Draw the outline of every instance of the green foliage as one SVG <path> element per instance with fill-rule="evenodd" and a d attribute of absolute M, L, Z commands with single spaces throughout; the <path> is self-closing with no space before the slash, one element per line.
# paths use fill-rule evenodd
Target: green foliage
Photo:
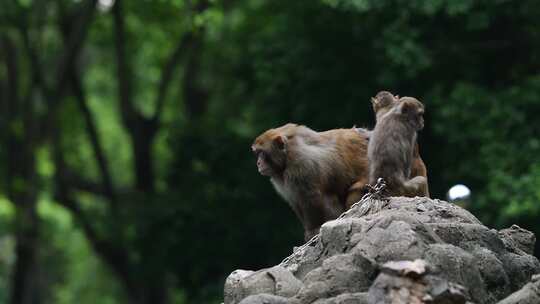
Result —
<path fill-rule="evenodd" d="M 59 208 L 68 205 L 58 194 L 57 175 L 59 171 L 51 120 L 44 124 L 33 147 L 37 171 L 36 179 L 20 177 L 1 182 L 0 221 L 0 249 L 0 303 L 6 302 L 13 257 L 13 215 L 22 207 L 3 198 L 13 190 L 38 189 L 40 265 L 48 276 L 39 287 L 45 303 L 127 303 L 130 295 L 129 283 L 152 290 L 165 290 L 171 303 L 219 303 L 225 275 L 236 268 L 256 269 L 276 264 L 301 242 L 302 230 L 289 207 L 280 199 L 266 178 L 258 175 L 249 147 L 254 137 L 264 130 L 290 121 L 305 124 L 317 130 L 356 126 L 372 127 L 373 121 L 369 98 L 382 89 L 420 98 L 427 105 L 426 129 L 420 133 L 421 153 L 428 166 L 432 195 L 442 199 L 450 186 L 460 181 L 473 188 L 473 212 L 489 226 L 506 226 L 515 223 L 539 233 L 540 167 L 540 124 L 536 121 L 540 111 L 540 1 L 478 0 L 341 0 L 295 1 L 285 0 L 211 1 L 207 9 L 199 10 L 204 1 L 154 1 L 124 1 L 126 62 L 131 66 L 129 99 L 143 118 L 154 115 L 162 76 L 179 41 L 188 33 L 199 44 L 187 45 L 172 74 L 157 135 L 151 142 L 156 191 L 146 193 L 133 188 L 137 176 L 133 140 L 123 119 L 119 96 L 120 89 L 116 51 L 117 36 L 110 7 L 97 10 L 76 65 L 113 180 L 119 211 L 106 196 L 78 189 L 71 192 L 81 210 Z M 18 24 L 28 24 L 30 45 L 37 46 L 47 86 L 52 86 L 64 44 L 58 24 L 62 12 L 74 12 L 82 1 L 56 1 L 54 5 L 45 5 L 46 1 L 0 1 L 0 37 L 11 37 L 18 50 L 20 96 L 32 92 L 29 100 L 37 109 L 36 120 L 48 110 L 47 92 L 36 84 Z M 102 186 L 102 176 L 82 112 L 72 89 L 66 89 L 54 112 L 66 166 L 94 185 Z M 8 117 L 0 112 L 3 147 L 27 139 L 23 115 Z M 96 248 L 96 238 L 120 251 L 128 271 L 122 276 Z M 3 49 L 0 53 L 0 88 L 7 88 L 7 69 Z M 97 234 L 89 237 L 83 228 L 85 218 Z M 0 169 L 7 173 L 8 162 L 1 162 Z M 9 103 L 1 93 L 2 110 Z M 2 147 L 0 155 L 5 160 L 7 152 Z"/>
<path fill-rule="evenodd" d="M 14 241 L 12 236 L 13 220 L 15 213 L 14 205 L 4 196 L 0 196 L 0 303 L 6 303 L 8 299 L 9 293 L 11 268 L 13 267 L 15 257 L 14 252 Z"/>
<path fill-rule="evenodd" d="M 83 233 L 76 226 L 70 213 L 46 198 L 39 202 L 38 211 L 43 222 L 41 234 L 42 240 L 48 242 L 42 246 L 38 260 L 44 266 L 42 269 L 44 273 L 41 284 L 46 285 L 48 291 L 44 300 L 51 303 L 67 304 L 72 303 L 101 303 L 110 304 L 117 303 L 124 298 L 123 294 L 118 282 L 114 280 L 113 276 L 93 254 Z"/>
<path fill-rule="evenodd" d="M 434 98 L 441 101 L 436 106 L 443 107 L 445 111 L 439 111 L 434 128 L 436 133 L 446 137 L 454 149 L 451 154 L 465 154 L 474 146 L 475 156 L 463 158 L 454 166 L 455 170 L 447 173 L 450 178 L 457 176 L 466 176 L 481 193 L 475 200 L 480 215 L 499 225 L 507 225 L 515 221 L 538 218 L 539 212 L 536 202 L 538 198 L 538 172 L 539 161 L 536 156 L 540 153 L 540 143 L 537 138 L 540 126 L 534 123 L 540 109 L 538 89 L 540 82 L 537 75 L 505 89 L 492 91 L 465 84 L 457 84 L 450 95 L 443 100 L 440 96 Z M 469 132 L 459 134 L 448 131 L 448 125 L 458 125 Z"/>

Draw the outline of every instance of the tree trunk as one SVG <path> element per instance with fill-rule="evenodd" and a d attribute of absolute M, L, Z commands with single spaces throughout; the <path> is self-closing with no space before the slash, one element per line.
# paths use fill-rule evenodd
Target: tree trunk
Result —
<path fill-rule="evenodd" d="M 39 221 L 36 210 L 37 201 L 36 194 L 35 141 L 35 134 L 33 110 L 29 99 L 21 102 L 18 92 L 18 72 L 17 59 L 15 47 L 9 37 L 5 36 L 1 38 L 4 61 L 7 73 L 5 113 L 8 127 L 5 131 L 8 144 L 6 148 L 7 180 L 7 196 L 14 205 L 16 210 L 15 223 L 15 253 L 16 259 L 14 267 L 10 295 L 10 304 L 33 304 L 41 302 L 36 284 L 37 265 L 36 261 L 38 244 L 38 229 Z M 18 124 L 23 124 L 19 134 L 12 127 Z"/>
<path fill-rule="evenodd" d="M 25 193 L 27 194 L 17 195 L 11 198 L 16 206 L 16 228 L 15 237 L 16 245 L 15 250 L 16 260 L 13 271 L 12 284 L 10 299 L 10 304 L 33 304 L 41 302 L 36 280 L 37 274 L 37 263 L 36 263 L 38 243 L 38 228 L 39 222 L 36 210 L 36 201 L 35 196 L 31 193 Z"/>

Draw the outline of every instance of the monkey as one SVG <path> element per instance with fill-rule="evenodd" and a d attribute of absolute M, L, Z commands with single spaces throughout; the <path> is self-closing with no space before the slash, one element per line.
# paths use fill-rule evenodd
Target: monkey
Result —
<path fill-rule="evenodd" d="M 392 108 L 400 102 L 399 95 L 394 95 L 387 91 L 381 91 L 371 100 L 374 113 L 376 117 L 376 121 L 385 114 Z M 419 147 L 417 142 L 415 143 L 414 156 L 415 156 L 412 167 L 411 176 L 425 176 L 427 179 L 427 170 L 425 164 L 421 158 L 419 154 Z M 429 197 L 429 191 L 426 187 L 426 196 Z"/>
<path fill-rule="evenodd" d="M 376 94 L 376 96 L 371 98 L 372 107 L 377 121 L 392 108 L 399 103 L 399 96 L 391 93 L 387 91 L 381 91 Z"/>
<path fill-rule="evenodd" d="M 280 127 L 268 130 L 256 138 L 251 147 L 257 159 L 257 167 L 260 174 L 268 177 L 276 190 L 288 203 L 300 221 L 304 229 L 304 238 L 306 242 L 317 234 L 321 225 L 325 222 L 336 218 L 347 209 L 346 203 L 349 187 L 356 181 L 363 179 L 367 182 L 368 171 L 367 152 L 367 134 L 361 130 L 355 129 L 337 129 L 321 132 L 317 132 L 303 125 L 290 123 Z"/>
<path fill-rule="evenodd" d="M 379 91 L 374 98 L 373 96 L 371 99 L 372 108 L 375 115 L 375 122 L 379 121 L 381 117 L 389 111 L 400 102 L 399 95 L 395 95 L 387 91 Z M 362 178 L 351 186 L 349 190 L 349 194 L 346 203 L 348 209 L 355 203 L 359 201 L 365 193 L 367 180 Z M 411 170 L 411 176 L 423 176 L 427 179 L 427 170 L 425 164 L 420 156 L 418 143 L 416 141 L 415 145 L 413 162 Z M 426 181 L 422 196 L 430 197 L 428 183 Z M 370 138 L 372 131 L 365 130 L 366 133 Z"/>
<path fill-rule="evenodd" d="M 369 178 L 369 184 L 375 184 L 378 178 L 382 178 L 386 181 L 388 193 L 392 196 L 421 196 L 425 195 L 424 189 L 426 188 L 427 180 L 425 176 L 415 176 L 411 178 L 411 174 L 415 147 L 417 136 L 417 132 L 423 129 L 424 125 L 424 105 L 414 97 L 401 97 L 395 106 L 379 117 L 371 134 L 368 146 Z"/>
<path fill-rule="evenodd" d="M 251 148 L 257 157 L 257 166 L 260 174 L 268 176 L 277 191 L 289 204 L 304 227 L 304 236 L 307 240 L 317 233 L 323 222 L 336 218 L 342 212 L 348 209 L 355 203 L 359 201 L 365 192 L 365 187 L 368 182 L 368 172 L 367 149 L 368 141 L 372 131 L 363 128 L 341 129 L 330 130 L 323 132 L 316 132 L 306 127 L 295 124 L 287 124 L 280 127 L 268 130 L 256 138 Z M 324 160 L 321 165 L 317 166 L 318 159 L 316 151 L 325 151 L 326 156 L 336 151 L 328 148 L 328 144 L 325 149 L 319 148 L 323 142 L 333 142 L 340 147 L 348 147 L 336 149 L 342 152 L 346 149 L 347 153 L 341 153 L 336 158 L 341 160 L 335 168 L 341 168 L 344 158 L 346 163 L 353 164 L 355 178 L 344 178 L 330 185 L 321 185 L 325 189 L 330 189 L 331 195 L 324 194 L 317 189 L 318 184 L 310 187 L 311 191 L 296 185 L 304 180 L 304 184 L 310 184 L 316 174 L 326 177 L 336 173 L 336 169 L 329 170 L 328 174 L 321 174 L 321 169 L 325 167 L 333 168 Z M 377 120 L 392 108 L 399 103 L 399 96 L 381 90 L 372 100 L 373 110 Z M 427 178 L 427 171 L 418 151 L 418 145 L 416 143 L 411 176 L 423 176 Z M 300 144 L 293 143 L 293 149 L 285 149 L 288 137 L 297 139 Z M 295 176 L 293 167 L 308 167 L 312 173 L 308 174 L 308 170 L 300 170 Z M 284 149 L 275 149 L 274 139 L 278 143 L 283 142 Z M 306 199 L 315 196 L 317 203 L 309 204 Z M 430 197 L 426 181 L 424 195 Z M 287 162 L 296 166 L 289 166 L 288 175 L 284 174 L 287 168 Z M 342 190 L 344 186 L 350 186 L 344 195 Z M 312 148 L 302 153 L 302 147 Z M 313 166 L 301 159 L 310 160 Z M 325 178 L 317 178 L 318 183 Z M 289 177 L 286 181 L 285 176 Z"/>
<path fill-rule="evenodd" d="M 379 91 L 375 97 L 371 99 L 372 107 L 376 117 L 376 121 L 377 121 L 401 101 L 398 95 L 394 95 L 387 91 Z M 419 153 L 419 146 L 417 142 L 415 142 L 414 153 L 414 157 L 411 172 L 411 177 L 419 176 L 423 176 L 427 178 L 427 169 Z M 428 184 L 426 183 L 424 191 L 424 196 L 430 197 Z"/>

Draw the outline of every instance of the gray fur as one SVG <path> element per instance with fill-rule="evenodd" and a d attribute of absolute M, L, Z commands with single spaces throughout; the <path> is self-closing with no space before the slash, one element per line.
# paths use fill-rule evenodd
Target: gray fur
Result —
<path fill-rule="evenodd" d="M 420 193 L 420 188 L 427 182 L 425 177 L 419 176 L 410 179 L 415 144 L 417 136 L 417 132 L 423 128 L 423 113 L 424 107 L 422 103 L 415 99 L 410 97 L 403 97 L 398 104 L 379 118 L 371 135 L 368 147 L 369 175 L 369 184 L 375 184 L 378 178 L 383 178 L 387 183 L 389 195 L 397 196 L 401 195 L 412 196 Z"/>
<path fill-rule="evenodd" d="M 373 110 L 376 116 L 376 121 L 380 120 L 382 116 L 383 116 L 392 108 L 399 103 L 399 97 L 394 95 L 387 91 L 379 91 L 376 96 L 371 99 Z"/>
<path fill-rule="evenodd" d="M 319 227 L 325 222 L 337 218 L 346 208 L 346 203 L 349 192 L 349 187 L 361 177 L 365 178 L 367 169 L 367 160 L 365 156 L 367 148 L 367 136 L 357 129 L 339 129 L 317 132 L 304 126 L 293 124 L 287 124 L 278 128 L 269 130 L 257 137 L 252 147 L 253 152 L 257 155 L 257 166 L 260 173 L 270 177 L 271 182 L 277 191 L 289 204 L 303 225 L 305 234 L 305 239 L 308 240 L 319 231 Z"/>

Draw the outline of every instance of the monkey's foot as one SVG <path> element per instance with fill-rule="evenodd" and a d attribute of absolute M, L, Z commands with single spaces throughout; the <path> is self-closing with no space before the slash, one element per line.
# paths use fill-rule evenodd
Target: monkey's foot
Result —
<path fill-rule="evenodd" d="M 378 178 L 378 179 L 375 185 L 366 184 L 365 188 L 366 188 L 367 192 L 366 195 L 367 195 L 374 199 L 383 200 L 388 200 L 388 194 L 386 190 L 386 183 L 383 178 Z"/>

